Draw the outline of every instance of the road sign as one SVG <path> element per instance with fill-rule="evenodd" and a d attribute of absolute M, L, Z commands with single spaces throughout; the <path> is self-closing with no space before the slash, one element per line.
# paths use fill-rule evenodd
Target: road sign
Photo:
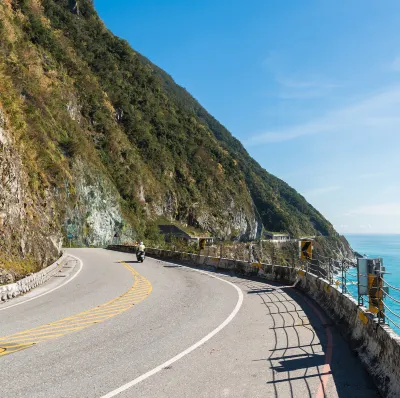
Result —
<path fill-rule="evenodd" d="M 374 275 L 382 273 L 384 270 L 383 263 L 383 259 L 379 258 L 358 258 L 357 261 L 358 285 L 358 296 L 365 295 L 369 295 L 369 275 Z"/>
<path fill-rule="evenodd" d="M 378 316 L 378 319 L 384 319 L 384 306 L 383 302 L 385 291 L 382 277 L 385 272 L 385 268 L 383 265 L 383 260 L 380 258 L 371 259 L 367 258 L 357 258 L 358 274 L 358 294 L 359 304 L 363 304 L 363 295 L 369 295 L 369 312 L 370 312 Z"/>
<path fill-rule="evenodd" d="M 67 239 L 69 240 L 69 244 L 71 248 L 72 244 L 73 234 L 69 233 L 67 236 Z"/>
<path fill-rule="evenodd" d="M 300 259 L 303 260 L 311 260 L 312 258 L 312 241 L 310 240 L 304 240 L 299 242 L 300 246 Z"/>

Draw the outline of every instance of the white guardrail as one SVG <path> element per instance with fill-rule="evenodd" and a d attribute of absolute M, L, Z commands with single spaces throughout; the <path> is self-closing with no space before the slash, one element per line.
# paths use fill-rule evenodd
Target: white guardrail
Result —
<path fill-rule="evenodd" d="M 63 254 L 58 260 L 49 266 L 36 273 L 34 273 L 14 283 L 0 286 L 0 301 L 6 301 L 26 293 L 48 281 L 48 280 L 58 272 L 66 260 L 68 255 Z"/>

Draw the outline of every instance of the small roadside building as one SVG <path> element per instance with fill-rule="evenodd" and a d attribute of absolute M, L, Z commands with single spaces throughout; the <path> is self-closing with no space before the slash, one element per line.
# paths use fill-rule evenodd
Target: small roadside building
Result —
<path fill-rule="evenodd" d="M 171 237 L 178 238 L 188 240 L 190 240 L 190 235 L 178 227 L 174 225 L 170 224 L 172 225 L 160 225 L 158 226 L 160 234 L 164 235 L 164 236 L 167 242 Z"/>
<path fill-rule="evenodd" d="M 264 232 L 264 236 L 266 240 L 278 243 L 290 242 L 290 235 L 288 234 L 278 233 L 272 232 L 266 231 L 268 232 Z"/>
<path fill-rule="evenodd" d="M 198 243 L 202 239 L 204 239 L 207 245 L 209 245 L 213 243 L 214 239 L 213 237 L 209 237 L 195 236 L 189 234 L 180 228 L 175 225 L 171 224 L 172 225 L 158 225 L 160 234 L 164 235 L 166 241 L 169 241 L 172 237 L 185 240 L 189 242 Z"/>

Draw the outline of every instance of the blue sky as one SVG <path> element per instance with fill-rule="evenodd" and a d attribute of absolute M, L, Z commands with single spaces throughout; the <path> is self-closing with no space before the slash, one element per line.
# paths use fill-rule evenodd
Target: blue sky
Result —
<path fill-rule="evenodd" d="M 133 47 L 165 70 L 238 138 L 257 161 L 270 172 L 289 183 L 330 220 L 341 233 L 400 233 L 400 2 L 396 0 L 381 2 L 374 0 L 251 0 L 184 0 L 95 0 L 96 7 L 106 24 L 115 34 L 128 40 Z"/>

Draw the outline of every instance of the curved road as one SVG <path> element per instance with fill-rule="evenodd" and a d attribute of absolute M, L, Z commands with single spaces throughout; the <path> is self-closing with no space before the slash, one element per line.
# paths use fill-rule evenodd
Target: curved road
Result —
<path fill-rule="evenodd" d="M 71 249 L 66 252 L 73 256 L 60 274 L 46 285 L 23 297 L 0 306 L 0 396 L 9 398 L 20 397 L 178 397 L 359 397 L 368 398 L 379 396 L 358 360 L 318 306 L 291 287 L 188 268 L 147 258 L 144 264 L 137 264 L 133 255 L 97 249 Z"/>

